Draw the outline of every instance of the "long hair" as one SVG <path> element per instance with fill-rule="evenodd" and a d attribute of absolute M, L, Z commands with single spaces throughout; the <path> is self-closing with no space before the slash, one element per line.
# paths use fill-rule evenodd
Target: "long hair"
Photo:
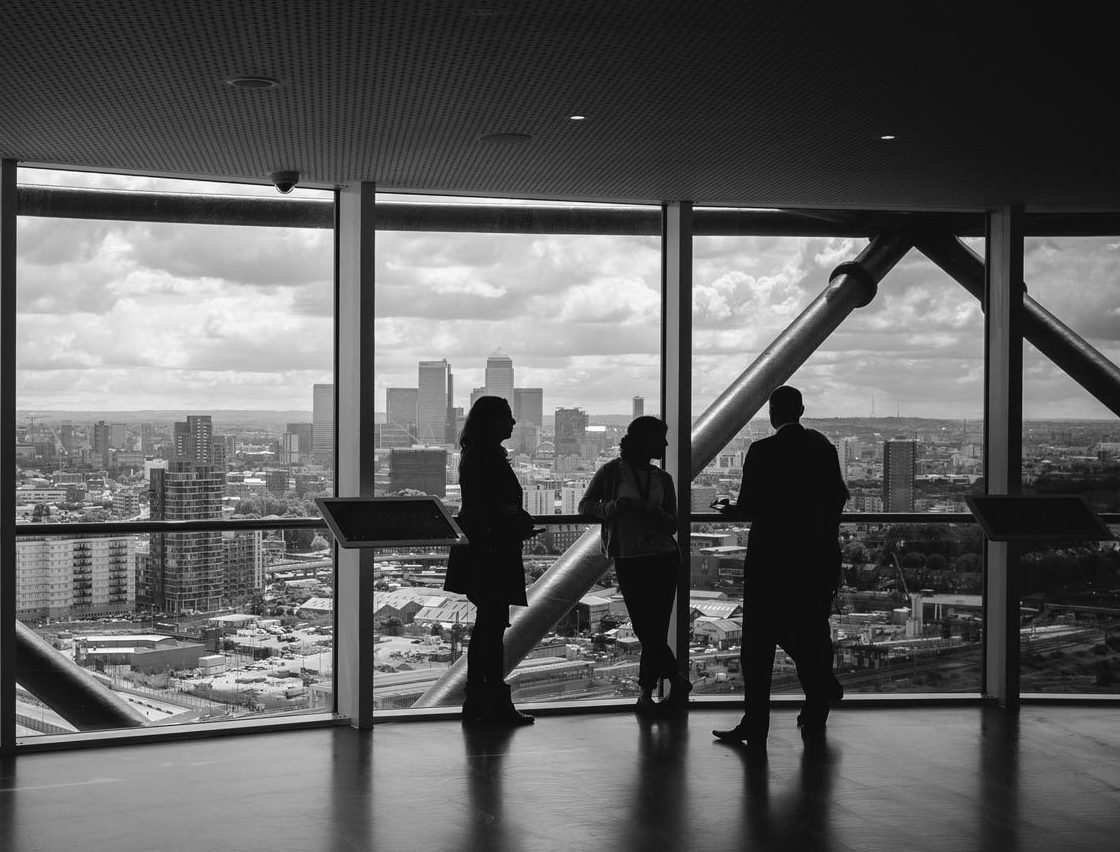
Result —
<path fill-rule="evenodd" d="M 494 424 L 501 418 L 512 417 L 509 404 L 504 398 L 495 396 L 482 396 L 475 401 L 467 415 L 463 428 L 458 437 L 459 446 L 462 450 L 490 443 L 500 446 L 500 441 L 496 440 Z"/>
<path fill-rule="evenodd" d="M 631 460 L 635 453 L 642 452 L 636 445 L 648 437 L 654 435 L 663 435 L 667 433 L 668 427 L 666 423 L 657 417 L 645 415 L 637 418 L 629 424 L 626 435 L 620 440 L 620 454 L 624 459 Z M 648 458 L 635 459 L 647 463 Z"/>

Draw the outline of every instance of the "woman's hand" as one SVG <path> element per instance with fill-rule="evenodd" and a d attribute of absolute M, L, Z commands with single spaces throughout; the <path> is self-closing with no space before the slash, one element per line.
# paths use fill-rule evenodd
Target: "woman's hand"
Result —
<path fill-rule="evenodd" d="M 641 508 L 644 504 L 640 500 L 627 496 L 620 496 L 613 501 L 613 506 L 616 513 L 622 511 L 630 511 Z"/>

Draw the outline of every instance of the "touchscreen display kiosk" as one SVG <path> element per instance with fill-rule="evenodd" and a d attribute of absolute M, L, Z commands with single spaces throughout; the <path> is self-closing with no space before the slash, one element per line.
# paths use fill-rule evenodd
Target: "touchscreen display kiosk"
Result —
<path fill-rule="evenodd" d="M 998 541 L 1033 541 L 1060 540 L 1107 541 L 1115 538 L 1110 530 L 1090 508 L 1080 495 L 1030 495 L 1026 496 L 984 496 L 966 497 L 966 502 L 989 540 Z"/>
<path fill-rule="evenodd" d="M 449 546 L 466 542 L 466 538 L 446 508 L 437 498 L 428 496 L 360 498 L 316 498 L 315 502 L 341 548 L 370 548 L 409 545 Z"/>

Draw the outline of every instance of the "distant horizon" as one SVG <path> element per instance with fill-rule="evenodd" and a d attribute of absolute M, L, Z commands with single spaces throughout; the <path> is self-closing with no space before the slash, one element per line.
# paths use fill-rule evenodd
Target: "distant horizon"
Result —
<path fill-rule="evenodd" d="M 31 417 L 41 421 L 42 415 L 61 416 L 72 418 L 108 417 L 116 415 L 149 416 L 172 420 L 190 415 L 209 415 L 213 417 L 250 416 L 269 415 L 275 417 L 304 417 L 309 423 L 314 413 L 309 409 L 204 409 L 192 407 L 177 409 L 109 409 L 105 410 L 77 409 L 16 409 L 17 420 L 25 420 Z M 805 415 L 802 419 L 808 421 L 830 420 L 835 421 L 895 421 L 970 422 L 983 423 L 983 417 L 979 415 L 968 417 L 939 417 L 897 414 L 869 416 L 835 415 L 822 414 L 813 416 Z M 1065 417 L 1023 417 L 1023 423 L 1051 422 L 1090 423 L 1111 423 L 1117 418 Z M 589 417 L 632 417 L 630 412 L 594 412 L 584 409 Z M 750 420 L 766 420 L 765 412 L 761 411 Z M 386 412 L 375 410 L 375 417 L 385 420 Z M 545 413 L 545 418 L 551 418 L 555 415 Z M 693 418 L 699 418 L 702 414 L 696 413 Z"/>

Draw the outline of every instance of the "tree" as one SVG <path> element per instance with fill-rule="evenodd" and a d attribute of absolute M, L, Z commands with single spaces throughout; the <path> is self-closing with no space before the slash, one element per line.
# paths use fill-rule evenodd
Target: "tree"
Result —
<path fill-rule="evenodd" d="M 395 616 L 390 616 L 383 622 L 382 631 L 385 635 L 398 636 L 403 635 L 403 623 L 399 617 Z"/>
<path fill-rule="evenodd" d="M 845 546 L 842 551 L 842 556 L 843 560 L 858 568 L 868 562 L 868 556 L 867 551 L 862 543 L 855 542 Z"/>
<path fill-rule="evenodd" d="M 283 531 L 286 543 L 286 549 L 290 552 L 306 552 L 310 550 L 316 534 L 314 530 L 302 529 L 291 529 Z"/>

